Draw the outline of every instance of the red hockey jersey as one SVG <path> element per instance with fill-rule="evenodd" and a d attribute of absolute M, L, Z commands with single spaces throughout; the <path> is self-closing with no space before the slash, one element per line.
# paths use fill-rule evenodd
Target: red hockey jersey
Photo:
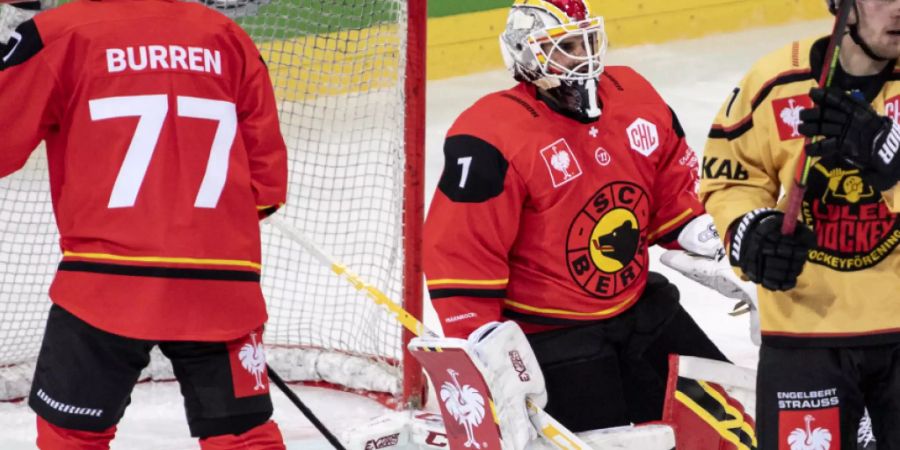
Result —
<path fill-rule="evenodd" d="M 46 140 L 52 200 L 61 239 L 62 260 L 50 290 L 51 300 L 96 327 L 123 336 L 159 340 L 227 340 L 244 335 L 267 320 L 259 282 L 261 266 L 258 215 L 272 211 L 285 201 L 287 180 L 286 149 L 281 133 L 269 74 L 254 43 L 233 21 L 199 4 L 162 0 L 74 1 L 41 14 L 19 26 L 3 52 L 0 75 L 0 130 L 3 146 L 0 156 L 0 177 L 20 169 L 42 138 Z"/>
<path fill-rule="evenodd" d="M 598 122 L 582 123 L 558 113 L 537 98 L 534 87 L 526 83 L 482 98 L 458 118 L 445 140 L 445 166 L 425 224 L 423 262 L 430 294 L 447 336 L 463 336 L 485 322 L 507 317 L 525 324 L 562 325 L 609 318 L 628 310 L 643 293 L 648 271 L 648 247 L 703 212 L 695 192 L 698 182 L 698 160 L 687 144 L 676 116 L 645 79 L 627 67 L 609 67 L 601 78 L 598 93 L 603 112 Z"/>

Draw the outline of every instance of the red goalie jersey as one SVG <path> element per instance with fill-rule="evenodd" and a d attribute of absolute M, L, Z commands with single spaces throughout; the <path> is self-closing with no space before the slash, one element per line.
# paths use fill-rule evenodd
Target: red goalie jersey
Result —
<path fill-rule="evenodd" d="M 698 163 L 674 114 L 645 79 L 627 67 L 611 67 L 601 76 L 598 95 L 604 112 L 597 122 L 584 123 L 565 117 L 537 99 L 534 87 L 524 82 L 509 90 L 488 95 L 462 114 L 449 131 L 445 144 L 445 167 L 426 222 L 424 265 L 430 293 L 446 334 L 462 337 L 483 323 L 505 317 L 525 324 L 525 330 L 611 318 L 629 309 L 643 293 L 648 272 L 648 247 L 704 212 L 697 198 Z"/>
<path fill-rule="evenodd" d="M 20 169 L 42 138 L 46 140 L 52 199 L 61 238 L 62 260 L 50 290 L 51 299 L 83 320 L 108 332 L 135 338 L 159 340 L 227 340 L 244 335 L 267 320 L 259 282 L 261 262 L 258 218 L 285 202 L 287 177 L 285 144 L 280 133 L 274 95 L 267 70 L 253 42 L 234 22 L 199 4 L 189 9 L 170 1 L 119 2 L 74 1 L 21 24 L 3 51 L 0 82 L 1 177 Z"/>

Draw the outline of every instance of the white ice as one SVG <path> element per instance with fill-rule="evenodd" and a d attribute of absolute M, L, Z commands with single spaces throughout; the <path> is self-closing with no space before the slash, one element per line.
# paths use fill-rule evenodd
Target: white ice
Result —
<path fill-rule="evenodd" d="M 752 63 L 761 56 L 793 40 L 829 33 L 831 23 L 827 19 L 658 45 L 615 49 L 615 42 L 607 57 L 608 65 L 631 65 L 650 80 L 678 114 L 693 148 L 701 154 L 709 126 L 720 105 Z M 174 383 L 148 383 L 137 386 L 133 396 L 133 401 L 120 425 L 112 449 L 196 449 L 198 444 L 188 435 L 177 387 Z M 513 82 L 505 71 L 496 71 L 429 83 L 427 105 L 427 139 L 426 190 L 429 200 L 442 168 L 442 139 L 455 117 L 482 95 L 511 86 Z M 679 285 L 683 304 L 700 325 L 736 364 L 755 368 L 756 350 L 749 341 L 748 317 L 729 317 L 733 303 L 706 289 L 698 286 L 655 262 L 652 268 L 664 274 Z M 295 387 L 297 393 L 328 427 L 337 432 L 360 425 L 384 411 L 383 407 L 371 400 L 352 394 L 311 387 Z M 0 450 L 35 449 L 34 415 L 22 404 L 0 403 Z M 275 417 L 292 449 L 329 448 L 321 440 L 315 430 L 281 394 L 276 391 L 272 394 L 276 407 Z M 436 324 L 430 305 L 426 305 L 426 323 Z M 661 252 L 654 248 L 652 254 L 655 260 Z"/>

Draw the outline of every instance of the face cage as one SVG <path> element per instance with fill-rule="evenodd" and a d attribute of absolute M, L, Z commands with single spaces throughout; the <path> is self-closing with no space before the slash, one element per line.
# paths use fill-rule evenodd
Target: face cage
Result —
<path fill-rule="evenodd" d="M 537 61 L 541 72 L 544 76 L 564 80 L 586 80 L 595 79 L 604 71 L 604 59 L 607 48 L 607 39 L 605 31 L 603 17 L 593 17 L 578 22 L 551 27 L 533 32 L 527 38 L 527 42 Z M 573 55 L 562 48 L 563 42 L 570 42 L 574 39 L 580 39 L 587 53 L 585 56 Z M 558 62 L 559 57 L 573 62 L 571 67 Z M 545 51 L 547 44 L 549 48 Z"/>

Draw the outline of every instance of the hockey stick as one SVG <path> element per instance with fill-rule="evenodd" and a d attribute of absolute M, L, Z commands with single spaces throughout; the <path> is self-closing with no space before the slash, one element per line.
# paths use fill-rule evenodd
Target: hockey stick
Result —
<path fill-rule="evenodd" d="M 795 229 L 802 201 L 807 187 L 809 171 L 812 167 L 812 158 L 806 154 L 805 148 L 811 142 L 811 138 L 805 138 L 797 164 L 794 176 L 794 183 L 788 193 L 784 215 L 785 219 L 782 224 L 781 231 L 782 235 L 792 235 Z M 835 24 L 830 38 L 818 84 L 820 88 L 830 87 L 839 61 L 840 51 L 851 7 L 855 4 L 855 0 L 843 0 L 840 4 L 835 16 Z"/>
<path fill-rule="evenodd" d="M 302 413 L 336 450 L 347 450 L 334 435 L 315 415 L 300 399 L 278 374 L 271 367 L 267 365 L 267 369 L 269 377 L 273 383 L 277 386 Z"/>
<path fill-rule="evenodd" d="M 322 249 L 315 243 L 306 237 L 298 230 L 278 217 L 273 215 L 264 220 L 279 229 L 284 235 L 300 245 L 321 263 L 331 268 L 334 273 L 348 282 L 357 290 L 364 293 L 377 304 L 385 307 L 399 323 L 416 336 L 440 337 L 439 334 L 429 329 L 417 318 L 409 313 L 399 304 L 395 302 L 374 286 L 364 282 L 361 278 Z M 531 414 L 532 423 L 542 436 L 550 443 L 561 450 L 589 450 L 590 447 L 541 408 L 533 403 L 530 399 L 526 399 L 528 408 Z"/>

